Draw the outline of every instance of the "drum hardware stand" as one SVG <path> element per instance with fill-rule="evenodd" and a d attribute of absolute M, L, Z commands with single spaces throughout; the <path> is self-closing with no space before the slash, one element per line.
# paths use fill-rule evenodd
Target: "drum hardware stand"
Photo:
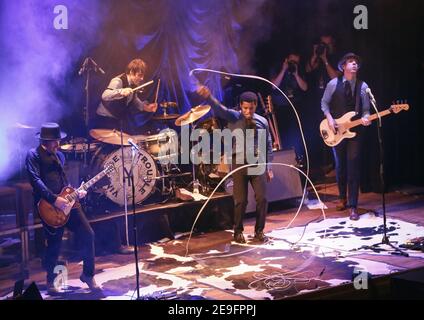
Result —
<path fill-rule="evenodd" d="M 193 189 L 193 193 L 199 193 L 199 188 L 200 184 L 197 178 L 196 179 L 195 166 L 193 160 L 192 162 L 192 173 L 193 179 L 191 184 L 192 184 Z M 191 145 L 190 156 L 193 155 L 193 142 L 192 140 Z M 191 133 L 195 128 L 194 121 L 191 125 Z"/>
<path fill-rule="evenodd" d="M 90 72 L 93 71 L 97 73 L 99 72 L 105 75 L 105 71 L 90 57 L 86 57 L 78 73 L 80 76 L 82 73 L 86 73 L 85 89 L 84 87 L 85 93 L 85 105 L 83 108 L 83 114 L 85 126 L 85 137 L 88 137 L 89 125 L 89 106 L 90 96 L 89 91 L 90 85 L 89 87 L 90 81 Z M 88 167 L 87 166 L 87 156 L 84 150 L 84 168 Z M 89 138 L 87 141 L 88 147 L 87 149 L 90 150 L 90 143 Z"/>

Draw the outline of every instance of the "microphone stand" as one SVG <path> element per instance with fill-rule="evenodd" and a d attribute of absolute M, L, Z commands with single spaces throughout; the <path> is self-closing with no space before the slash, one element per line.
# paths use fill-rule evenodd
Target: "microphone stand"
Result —
<path fill-rule="evenodd" d="M 129 246 L 128 223 L 128 203 L 127 192 L 127 188 L 126 175 L 125 177 L 126 172 L 125 165 L 124 152 L 123 131 L 123 119 L 121 119 L 120 122 L 120 127 L 121 149 L 122 169 L 123 189 L 124 204 L 125 218 L 125 225 L 126 245 Z"/>
<path fill-rule="evenodd" d="M 126 172 L 125 168 L 124 151 L 123 131 L 124 121 L 124 120 L 121 116 L 120 123 L 120 129 L 121 147 L 122 169 L 123 189 L 125 218 L 126 244 L 128 246 L 129 246 L 129 242 L 128 221 L 128 204 L 127 191 L 126 178 L 125 174 Z M 146 83 L 137 87 L 137 88 L 133 89 L 134 91 L 143 89 L 145 87 L 153 83 L 153 81 L 150 81 Z M 100 71 L 103 72 L 101 68 L 100 67 Z M 133 198 L 135 196 L 134 192 L 133 194 Z M 95 65 L 97 67 L 98 67 L 96 63 Z"/>
<path fill-rule="evenodd" d="M 140 275 L 138 261 L 138 246 L 137 233 L 138 235 L 137 227 L 138 223 L 137 222 L 137 218 L 135 200 L 135 192 L 134 175 L 133 173 L 135 156 L 136 150 L 138 154 L 139 152 L 136 148 L 132 147 L 131 148 L 132 152 L 131 169 L 130 167 L 129 178 L 131 183 L 132 195 L 133 218 L 133 229 L 134 253 L 136 272 L 136 282 L 137 300 L 140 300 L 140 280 L 139 282 Z"/>
<path fill-rule="evenodd" d="M 88 137 L 89 126 L 89 107 L 90 95 L 89 91 L 90 85 L 89 87 L 90 81 L 90 71 L 99 72 L 105 74 L 104 70 L 100 67 L 97 64 L 91 57 L 86 57 L 78 73 L 80 76 L 82 73 L 86 73 L 85 86 L 85 105 L 83 108 L 83 115 L 85 126 L 85 136 Z M 88 145 L 87 150 L 84 151 L 84 167 L 87 168 L 87 153 L 90 149 L 90 143 L 88 140 Z"/>
<path fill-rule="evenodd" d="M 396 251 L 391 254 L 401 255 L 409 258 L 409 254 L 403 251 L 399 248 L 395 246 L 391 243 L 387 234 L 387 219 L 386 212 L 385 191 L 384 168 L 384 153 L 382 136 L 381 131 L 382 123 L 381 118 L 378 114 L 378 111 L 374 97 L 371 97 L 370 100 L 371 104 L 375 110 L 378 117 L 378 122 L 377 129 L 379 145 L 379 159 L 380 157 L 379 172 L 382 191 L 382 200 L 383 222 L 383 237 L 381 242 L 373 245 L 370 247 L 375 247 L 384 244 L 389 246 Z"/>

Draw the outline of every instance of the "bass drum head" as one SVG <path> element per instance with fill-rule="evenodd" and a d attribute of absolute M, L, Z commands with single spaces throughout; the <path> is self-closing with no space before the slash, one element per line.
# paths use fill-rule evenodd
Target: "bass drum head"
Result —
<path fill-rule="evenodd" d="M 158 172 L 154 159 L 145 151 L 140 149 L 140 153 L 136 152 L 135 154 L 133 171 L 135 190 L 135 203 L 140 203 L 147 199 L 155 190 L 156 178 L 158 176 Z M 104 183 L 97 190 L 104 194 L 108 198 L 115 203 L 122 206 L 125 204 L 123 181 L 122 154 L 121 149 L 117 149 L 108 154 L 100 156 L 101 160 L 101 167 L 99 170 L 111 164 L 114 166 L 115 170 L 104 179 Z M 128 175 L 131 169 L 132 157 L 132 147 L 124 147 L 125 178 L 127 183 L 126 188 L 128 206 L 132 204 L 132 187 L 128 177 Z"/>

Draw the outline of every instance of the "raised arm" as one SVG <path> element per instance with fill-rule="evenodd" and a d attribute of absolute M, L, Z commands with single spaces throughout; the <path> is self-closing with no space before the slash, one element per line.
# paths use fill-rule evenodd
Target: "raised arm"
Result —
<path fill-rule="evenodd" d="M 199 86 L 197 90 L 196 91 L 200 96 L 209 102 L 217 117 L 221 118 L 230 122 L 234 122 L 240 119 L 241 114 L 237 111 L 228 108 L 222 105 L 211 93 L 209 89 L 205 86 Z"/>

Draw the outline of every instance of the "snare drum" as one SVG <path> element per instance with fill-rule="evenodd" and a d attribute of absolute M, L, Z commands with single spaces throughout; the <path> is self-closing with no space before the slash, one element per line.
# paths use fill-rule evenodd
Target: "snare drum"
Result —
<path fill-rule="evenodd" d="M 176 131 L 168 128 L 163 130 L 158 134 L 155 135 L 145 136 L 137 140 L 138 145 L 143 149 L 147 151 L 154 159 L 162 162 L 163 161 L 169 160 L 173 157 L 178 156 L 178 135 Z"/>
<path fill-rule="evenodd" d="M 88 144 L 86 139 L 84 138 L 74 138 L 67 142 L 67 143 L 60 146 L 60 150 L 64 153 L 67 160 L 83 160 L 86 155 L 86 153 L 93 152 L 97 150 L 99 146 L 97 143 L 94 143 Z"/>

